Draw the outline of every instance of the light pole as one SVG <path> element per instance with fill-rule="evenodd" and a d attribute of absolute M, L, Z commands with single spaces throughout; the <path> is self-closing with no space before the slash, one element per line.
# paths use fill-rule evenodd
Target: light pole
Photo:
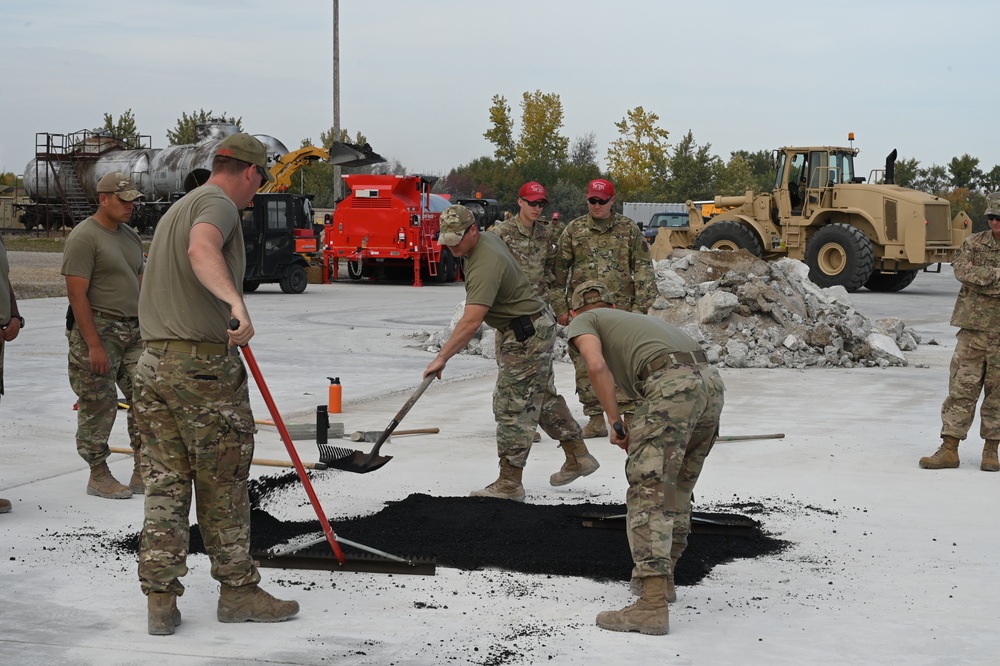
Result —
<path fill-rule="evenodd" d="M 333 0 L 333 124 L 334 140 L 339 142 L 340 136 L 340 89 L 339 58 L 339 0 Z M 342 184 L 341 171 L 340 166 L 334 166 L 333 175 L 333 190 L 335 203 L 341 199 L 340 193 Z"/>

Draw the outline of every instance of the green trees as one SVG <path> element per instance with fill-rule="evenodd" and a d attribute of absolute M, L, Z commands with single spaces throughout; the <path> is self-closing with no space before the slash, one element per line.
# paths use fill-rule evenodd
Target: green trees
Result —
<path fill-rule="evenodd" d="M 199 139 L 197 128 L 198 124 L 210 122 L 227 122 L 233 124 L 242 131 L 241 118 L 227 117 L 225 112 L 217 116 L 210 110 L 200 109 L 189 114 L 182 112 L 182 116 L 177 121 L 175 128 L 167 131 L 168 145 L 180 145 L 196 143 Z"/>
<path fill-rule="evenodd" d="M 106 112 L 103 114 L 104 122 L 102 129 L 119 141 L 123 149 L 135 149 L 141 147 L 134 115 L 131 109 L 127 109 L 115 122 L 113 115 Z"/>
<path fill-rule="evenodd" d="M 668 168 L 667 154 L 669 133 L 658 126 L 659 116 L 655 113 L 645 111 L 642 105 L 626 112 L 626 117 L 615 123 L 620 137 L 611 142 L 607 155 L 609 179 L 615 183 L 618 201 L 622 201 L 626 198 L 644 200 L 665 188 Z"/>

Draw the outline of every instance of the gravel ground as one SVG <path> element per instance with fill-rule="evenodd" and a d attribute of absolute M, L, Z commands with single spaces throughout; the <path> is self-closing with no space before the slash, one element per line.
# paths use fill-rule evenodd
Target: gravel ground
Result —
<path fill-rule="evenodd" d="M 53 252 L 7 251 L 10 265 L 10 277 L 17 299 L 43 298 L 61 296 L 66 296 L 65 282 L 60 273 L 62 254 Z"/>

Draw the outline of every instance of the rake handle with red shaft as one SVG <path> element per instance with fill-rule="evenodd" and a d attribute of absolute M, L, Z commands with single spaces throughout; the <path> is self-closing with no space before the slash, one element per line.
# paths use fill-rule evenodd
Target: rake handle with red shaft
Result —
<path fill-rule="evenodd" d="M 288 432 L 263 378 L 258 365 L 249 345 L 244 345 L 241 349 L 251 372 L 265 401 L 274 422 L 277 427 L 297 473 L 305 489 L 311 504 L 318 518 L 326 538 L 331 547 L 336 558 L 340 564 L 344 564 L 345 558 L 336 539 L 335 535 L 321 506 Z M 234 329 L 239 327 L 238 320 L 232 319 L 229 326 Z"/>

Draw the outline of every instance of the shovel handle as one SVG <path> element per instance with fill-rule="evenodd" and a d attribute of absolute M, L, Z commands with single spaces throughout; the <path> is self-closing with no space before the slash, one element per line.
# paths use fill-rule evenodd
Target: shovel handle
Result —
<path fill-rule="evenodd" d="M 775 433 L 771 434 L 747 435 L 725 436 L 721 436 L 717 437 L 716 441 L 725 442 L 762 440 L 767 439 L 783 439 L 786 435 L 783 433 Z"/>
<path fill-rule="evenodd" d="M 379 449 L 392 433 L 401 421 L 410 410 L 435 377 L 433 373 L 423 379 L 423 381 L 399 411 L 379 437 L 376 443 L 368 457 L 365 464 L 368 464 L 378 456 Z"/>
<path fill-rule="evenodd" d="M 294 463 L 286 461 L 270 459 L 252 458 L 251 463 L 255 465 L 279 467 L 294 467 Z M 302 462 L 303 467 L 307 469 L 324 470 L 328 469 L 327 465 L 321 462 L 317 463 Z M 133 455 L 133 449 L 113 447 L 109 447 L 110 453 Z"/>

